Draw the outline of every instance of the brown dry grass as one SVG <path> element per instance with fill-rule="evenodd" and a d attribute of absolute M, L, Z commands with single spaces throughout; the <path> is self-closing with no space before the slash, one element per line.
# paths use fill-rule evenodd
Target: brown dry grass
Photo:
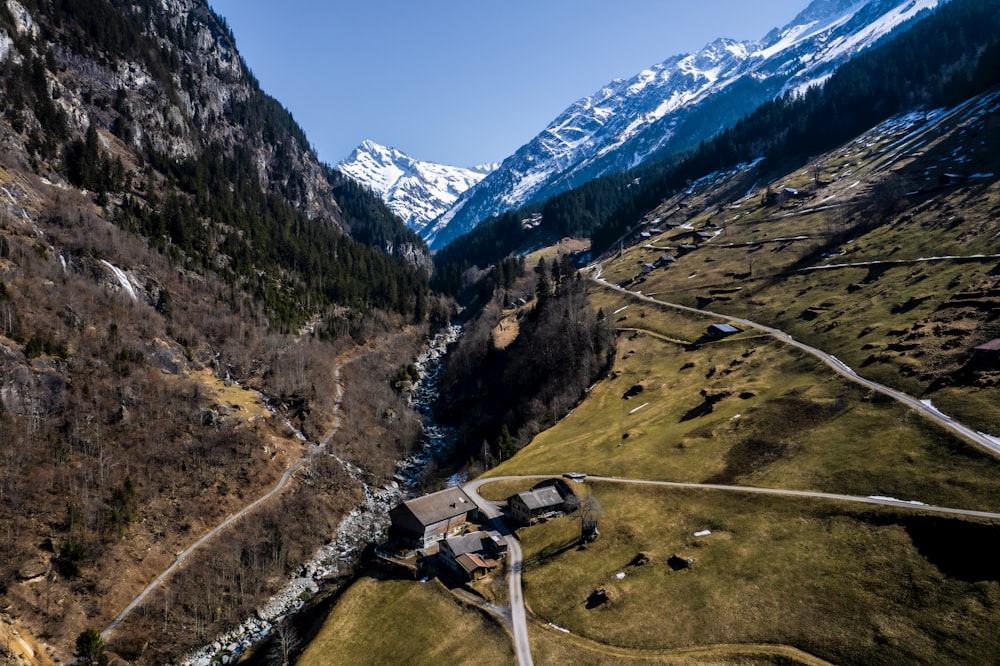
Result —
<path fill-rule="evenodd" d="M 461 604 L 441 585 L 435 581 L 424 583 L 409 581 L 381 581 L 365 578 L 353 585 L 343 596 L 326 620 L 320 633 L 297 662 L 303 666 L 377 664 L 437 665 L 443 662 L 481 666 L 514 664 L 515 660 L 508 635 L 491 617 Z"/>
<path fill-rule="evenodd" d="M 583 549 L 571 545 L 577 529 L 570 520 L 522 529 L 527 603 L 542 622 L 552 622 L 601 645 L 640 650 L 668 650 L 720 644 L 787 645 L 835 663 L 983 662 L 1000 649 L 992 628 L 999 621 L 1000 575 L 963 582 L 946 565 L 935 562 L 914 546 L 911 535 L 920 524 L 920 517 L 880 511 L 856 511 L 830 503 L 647 488 L 640 492 L 612 484 L 590 484 L 604 507 L 600 539 Z M 610 602 L 588 610 L 586 599 L 598 586 L 607 590 Z M 695 560 L 690 570 L 673 571 L 665 561 L 674 554 Z M 648 553 L 653 562 L 639 567 L 626 566 L 638 552 Z M 693 537 L 694 531 L 711 529 L 709 537 Z"/>

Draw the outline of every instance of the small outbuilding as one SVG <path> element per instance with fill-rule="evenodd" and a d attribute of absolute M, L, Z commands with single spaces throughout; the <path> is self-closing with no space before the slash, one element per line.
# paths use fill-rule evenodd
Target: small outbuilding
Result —
<path fill-rule="evenodd" d="M 973 353 L 976 358 L 985 361 L 996 362 L 1000 361 L 1000 338 L 998 338 L 977 346 L 973 348 Z"/>
<path fill-rule="evenodd" d="M 497 539 L 485 532 L 480 531 L 457 536 L 448 537 L 442 541 L 438 554 L 440 559 L 445 566 L 464 580 L 477 580 L 487 574 L 498 566 L 497 558 L 502 556 Z"/>
<path fill-rule="evenodd" d="M 718 340 L 735 334 L 741 332 L 741 329 L 730 324 L 714 324 L 709 326 L 706 332 L 707 338 Z"/>
<path fill-rule="evenodd" d="M 390 510 L 391 530 L 396 534 L 416 543 L 418 547 L 425 547 L 461 530 L 476 513 L 476 505 L 460 488 L 455 487 L 406 501 Z"/>
<path fill-rule="evenodd" d="M 456 560 L 456 564 L 459 574 L 464 576 L 469 581 L 475 581 L 481 579 L 492 571 L 497 568 L 498 564 L 495 560 L 473 553 L 460 555 Z"/>

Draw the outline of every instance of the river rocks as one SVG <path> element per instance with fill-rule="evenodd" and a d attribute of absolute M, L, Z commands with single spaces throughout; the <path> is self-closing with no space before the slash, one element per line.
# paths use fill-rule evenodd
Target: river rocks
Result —
<path fill-rule="evenodd" d="M 288 615 L 300 610 L 307 600 L 320 591 L 320 582 L 339 574 L 344 563 L 353 563 L 369 544 L 385 541 L 390 523 L 389 510 L 405 499 L 404 488 L 412 488 L 432 457 L 454 441 L 454 433 L 433 424 L 425 424 L 423 449 L 400 464 L 397 476 L 402 485 L 393 482 L 382 488 L 373 488 L 366 483 L 364 470 L 349 462 L 334 456 L 352 478 L 362 484 L 365 499 L 342 520 L 336 531 L 336 537 L 299 568 L 299 577 L 289 582 L 284 589 L 242 624 L 210 644 L 183 658 L 180 663 L 186 666 L 206 666 L 235 663 L 243 652 L 266 638 L 274 627 Z M 429 347 L 415 362 L 421 379 L 413 385 L 414 406 L 419 411 L 430 416 L 430 407 L 437 394 L 437 379 L 447 347 L 457 340 L 461 328 L 453 325 L 435 336 Z M 216 405 L 209 410 L 208 418 L 213 420 L 225 417 Z M 306 438 L 296 430 L 301 440 Z"/>

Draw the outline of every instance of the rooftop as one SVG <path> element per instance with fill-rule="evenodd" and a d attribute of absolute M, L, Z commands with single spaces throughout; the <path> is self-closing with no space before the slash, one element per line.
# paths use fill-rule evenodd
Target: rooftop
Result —
<path fill-rule="evenodd" d="M 462 554 L 455 559 L 456 563 L 464 570 L 471 575 L 479 568 L 492 569 L 499 565 L 495 560 L 476 554 Z"/>
<path fill-rule="evenodd" d="M 456 557 L 464 554 L 481 552 L 484 548 L 483 540 L 487 535 L 483 532 L 472 532 L 459 536 L 454 536 L 446 539 L 447 546 L 453 552 Z"/>
<path fill-rule="evenodd" d="M 409 500 L 404 503 L 413 515 L 425 526 L 463 514 L 475 509 L 475 505 L 469 497 L 458 487 L 455 487 Z"/>
<path fill-rule="evenodd" d="M 741 332 L 741 329 L 729 324 L 712 324 L 709 328 L 720 333 L 733 334 Z"/>
<path fill-rule="evenodd" d="M 536 510 L 561 505 L 563 500 L 557 489 L 551 486 L 548 486 L 522 492 L 518 494 L 529 510 Z"/>

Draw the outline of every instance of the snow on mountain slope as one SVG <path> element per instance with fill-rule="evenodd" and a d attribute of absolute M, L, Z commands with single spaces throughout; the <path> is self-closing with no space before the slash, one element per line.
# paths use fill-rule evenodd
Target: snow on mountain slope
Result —
<path fill-rule="evenodd" d="M 663 157 L 688 149 L 730 126 L 765 101 L 788 91 L 799 92 L 826 80 L 841 63 L 870 46 L 903 23 L 947 0 L 815 0 L 786 27 L 773 30 L 761 40 L 742 42 L 719 38 L 694 54 L 673 56 L 627 80 L 618 79 L 572 105 L 531 141 L 507 159 L 494 172 L 470 189 L 447 211 L 421 232 L 432 248 L 439 248 L 491 216 L 545 199 L 594 178 L 635 167 L 651 157 Z"/>
<path fill-rule="evenodd" d="M 370 189 L 382 198 L 393 212 L 405 221 L 407 226 L 419 232 L 431 221 L 448 209 L 462 193 L 479 182 L 499 165 L 493 164 L 479 166 L 468 169 L 419 161 L 396 149 L 383 146 L 371 141 L 364 141 L 348 158 L 337 165 L 339 170 Z"/>

